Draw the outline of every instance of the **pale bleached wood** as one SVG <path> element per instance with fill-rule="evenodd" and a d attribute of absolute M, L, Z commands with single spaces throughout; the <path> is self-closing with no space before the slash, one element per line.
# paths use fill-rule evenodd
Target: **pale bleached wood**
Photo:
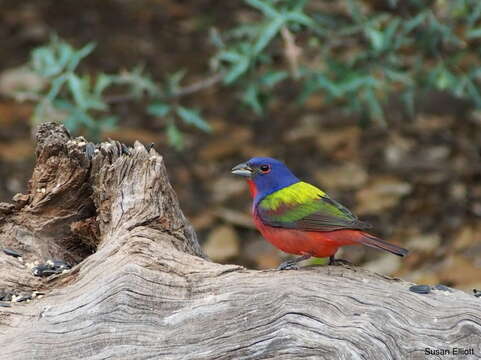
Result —
<path fill-rule="evenodd" d="M 232 265 L 218 265 L 204 258 L 192 228 L 181 212 L 175 194 L 168 181 L 162 157 L 138 143 L 125 155 L 120 144 L 111 141 L 103 144 L 92 161 L 82 158 L 78 165 L 88 169 L 87 193 L 75 191 L 79 205 L 88 193 L 97 210 L 98 240 L 94 235 L 91 242 L 98 243 L 97 251 L 80 262 L 71 272 L 42 281 L 24 273 L 26 287 L 43 289 L 48 293 L 42 298 L 0 309 L 0 358 L 11 359 L 270 359 L 425 359 L 424 348 L 442 349 L 455 347 L 474 348 L 477 359 L 481 353 L 481 300 L 458 290 L 451 292 L 435 291 L 424 296 L 407 290 L 411 284 L 368 272 L 356 267 L 329 266 L 290 271 L 255 271 Z M 4 217 L 0 231 L 22 225 L 11 222 L 25 211 L 21 208 Z M 65 138 L 72 148 L 63 147 L 63 154 L 81 154 L 73 148 L 83 149 L 83 142 Z M 53 233 L 47 235 L 60 248 L 66 244 Z M 92 219 L 91 214 L 80 217 L 67 217 L 69 222 Z M 30 247 L 37 249 L 36 242 L 43 238 L 32 234 Z M 47 123 L 54 137 L 62 128 Z M 75 233 L 65 230 L 68 237 L 82 241 Z M 80 256 L 84 251 L 75 250 L 71 257 Z M 34 250 L 31 257 L 42 255 L 41 250 Z M 40 210 L 30 221 L 45 215 Z M 57 181 L 54 175 L 49 181 Z"/>

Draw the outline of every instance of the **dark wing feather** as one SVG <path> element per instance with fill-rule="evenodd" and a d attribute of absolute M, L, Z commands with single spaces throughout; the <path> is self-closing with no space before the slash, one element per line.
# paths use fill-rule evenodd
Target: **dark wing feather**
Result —
<path fill-rule="evenodd" d="M 336 216 L 322 210 L 315 212 L 296 221 L 296 228 L 308 231 L 331 231 L 343 229 L 349 229 L 366 230 L 372 227 L 370 224 L 361 221 L 344 206 L 336 201 L 326 196 L 322 196 L 318 201 L 322 201 L 331 205 L 343 213 L 343 216 Z"/>

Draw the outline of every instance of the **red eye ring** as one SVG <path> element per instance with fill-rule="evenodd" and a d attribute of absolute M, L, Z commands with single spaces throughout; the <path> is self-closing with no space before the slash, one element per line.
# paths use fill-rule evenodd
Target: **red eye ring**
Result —
<path fill-rule="evenodd" d="M 271 166 L 267 164 L 264 164 L 259 167 L 259 169 L 260 169 L 262 173 L 266 174 L 270 172 L 271 170 Z"/>

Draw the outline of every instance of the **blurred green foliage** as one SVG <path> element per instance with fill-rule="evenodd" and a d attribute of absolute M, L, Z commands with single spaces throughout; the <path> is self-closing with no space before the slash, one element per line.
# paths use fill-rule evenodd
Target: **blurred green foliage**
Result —
<path fill-rule="evenodd" d="M 479 59 L 481 52 L 481 0 L 388 0 L 370 1 L 352 0 L 330 1 L 288 0 L 244 0 L 252 10 L 252 20 L 224 32 L 212 31 L 210 39 L 218 49 L 209 63 L 224 85 L 238 90 L 241 101 L 257 114 L 264 113 L 269 102 L 284 88 L 295 86 L 298 94 L 297 99 L 300 105 L 314 94 L 320 94 L 325 102 L 362 115 L 385 125 L 385 105 L 392 96 L 402 101 L 411 114 L 415 112 L 416 99 L 428 91 L 441 90 L 471 101 L 475 108 L 481 109 L 481 66 Z M 48 118 L 47 113 L 61 113 L 66 126 L 73 131 L 83 128 L 98 137 L 102 131 L 115 125 L 117 119 L 111 109 L 112 94 L 123 90 L 121 97 L 148 102 L 147 113 L 165 121 L 166 134 L 171 144 L 180 150 L 183 145 L 183 136 L 178 124 L 182 122 L 208 132 L 210 127 L 197 110 L 180 105 L 177 99 L 184 91 L 180 85 L 186 72 L 180 71 L 170 75 L 163 83 L 154 82 L 141 68 L 117 74 L 99 73 L 92 76 L 78 73 L 78 64 L 95 49 L 93 43 L 77 49 L 54 36 L 49 44 L 33 50 L 30 67 L 47 81 L 48 86 L 38 93 L 36 110 L 34 116 L 35 121 Z M 199 86 L 195 91 L 201 90 L 207 86 Z"/>
<path fill-rule="evenodd" d="M 93 77 L 87 74 L 80 74 L 77 70 L 82 60 L 94 50 L 95 45 L 90 43 L 81 48 L 77 49 L 54 35 L 48 44 L 34 49 L 31 55 L 30 68 L 38 75 L 44 79 L 47 86 L 39 89 L 36 94 L 30 94 L 29 98 L 35 99 L 37 103 L 33 117 L 34 123 L 55 119 L 61 120 L 70 131 L 75 132 L 86 130 L 89 136 L 98 139 L 102 132 L 115 126 L 118 118 L 112 112 L 111 103 L 126 100 L 142 100 L 146 98 L 151 103 L 147 107 L 148 114 L 166 119 L 166 133 L 170 144 L 179 149 L 183 146 L 182 134 L 177 127 L 176 122 L 181 121 L 205 131 L 210 131 L 210 127 L 196 110 L 175 104 L 169 104 L 167 100 L 171 94 L 175 94 L 179 88 L 179 84 L 185 73 L 181 72 L 169 76 L 165 85 L 156 83 L 139 67 L 129 71 L 125 71 L 115 74 L 98 73 Z M 117 96 L 111 94 L 119 91 L 123 92 Z"/>
<path fill-rule="evenodd" d="M 273 86 L 280 86 L 293 79 L 298 86 L 298 100 L 301 104 L 314 93 L 321 93 L 326 102 L 341 106 L 384 124 L 385 120 L 384 108 L 389 98 L 393 96 L 403 101 L 411 115 L 415 109 L 415 99 L 428 91 L 437 90 L 446 91 L 457 97 L 470 100 L 476 108 L 481 109 L 481 66 L 479 59 L 481 52 L 481 0 L 440 0 L 436 1 L 406 0 L 365 1 L 355 0 L 331 1 L 285 0 L 244 0 L 259 12 L 260 17 L 251 23 L 245 23 L 223 35 L 225 40 L 213 39 L 219 50 L 213 61 L 215 66 L 225 72 L 224 83 L 228 85 L 236 84 L 240 88 L 242 101 L 257 113 L 262 113 L 268 100 L 274 96 Z M 284 55 L 286 61 L 278 61 L 279 54 Z M 290 34 L 291 40 L 282 34 L 283 30 Z M 295 67 L 286 72 L 288 62 Z M 295 52 L 296 48 L 302 51 L 302 55 Z"/>

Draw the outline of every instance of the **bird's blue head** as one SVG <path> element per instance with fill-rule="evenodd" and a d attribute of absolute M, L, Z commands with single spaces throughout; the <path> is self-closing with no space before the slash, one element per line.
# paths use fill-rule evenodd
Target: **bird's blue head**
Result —
<path fill-rule="evenodd" d="M 232 173 L 236 175 L 247 177 L 251 188 L 251 192 L 254 198 L 254 203 L 256 203 L 266 196 L 276 191 L 300 181 L 289 169 L 284 163 L 275 159 L 267 157 L 255 157 L 244 163 L 239 164 L 232 169 Z"/>

